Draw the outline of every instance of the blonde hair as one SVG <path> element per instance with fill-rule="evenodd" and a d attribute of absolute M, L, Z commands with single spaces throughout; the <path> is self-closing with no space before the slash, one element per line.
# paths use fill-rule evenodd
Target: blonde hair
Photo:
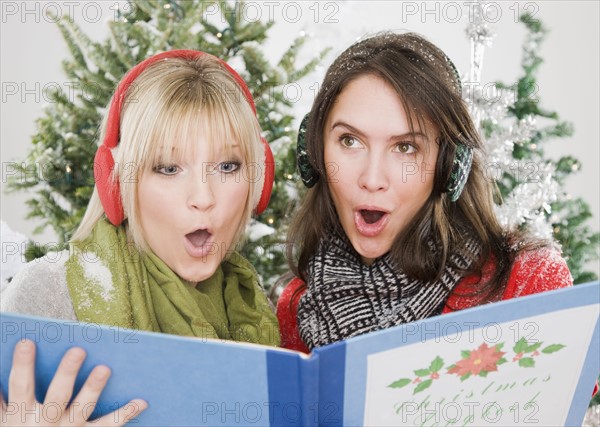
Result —
<path fill-rule="evenodd" d="M 256 117 L 249 103 L 232 75 L 219 60 L 209 55 L 202 55 L 196 59 L 170 58 L 152 64 L 139 75 L 126 92 L 121 114 L 120 129 L 120 142 L 112 151 L 115 162 L 112 180 L 120 183 L 120 194 L 126 219 L 125 226 L 130 240 L 140 250 L 148 250 L 141 227 L 138 200 L 138 185 L 140 177 L 157 165 L 173 157 L 177 160 L 194 150 L 193 142 L 199 140 L 193 137 L 201 130 L 212 144 L 221 144 L 220 148 L 227 153 L 231 150 L 231 141 L 238 143 L 243 156 L 243 168 L 251 167 L 257 174 L 248 173 L 243 175 L 243 179 L 248 179 L 250 188 L 242 219 L 233 243 L 239 241 L 260 197 L 264 181 L 264 150 Z M 84 241 L 91 233 L 95 225 L 105 214 L 96 186 L 81 223 L 72 238 L 72 242 Z M 103 141 L 107 127 L 108 112 L 102 123 L 99 139 Z M 116 92 L 113 97 L 121 95 Z"/>

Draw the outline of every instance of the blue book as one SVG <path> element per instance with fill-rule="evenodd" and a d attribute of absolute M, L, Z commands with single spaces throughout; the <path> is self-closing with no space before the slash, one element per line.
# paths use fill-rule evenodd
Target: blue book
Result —
<path fill-rule="evenodd" d="M 150 407 L 131 423 L 145 426 L 246 425 L 300 426 L 385 425 L 455 426 L 514 425 L 581 425 L 600 368 L 599 337 L 600 281 L 447 314 L 357 337 L 319 348 L 309 355 L 252 344 L 179 337 L 76 322 L 60 321 L 1 312 L 0 384 L 6 397 L 13 350 L 17 340 L 27 338 L 37 343 L 36 378 L 36 395 L 41 402 L 65 350 L 74 346 L 82 347 L 89 353 L 75 385 L 79 389 L 94 365 L 105 364 L 113 370 L 93 417 L 103 415 L 135 398 L 145 399 Z"/>

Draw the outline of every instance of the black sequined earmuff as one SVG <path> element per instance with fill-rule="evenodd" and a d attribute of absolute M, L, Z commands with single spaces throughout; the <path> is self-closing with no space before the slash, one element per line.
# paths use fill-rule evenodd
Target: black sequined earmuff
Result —
<path fill-rule="evenodd" d="M 450 201 L 455 202 L 458 200 L 468 179 L 472 164 L 473 156 L 473 151 L 472 147 L 458 141 L 456 148 L 451 172 L 444 190 L 448 195 Z M 446 61 L 453 71 L 459 95 L 462 96 L 462 84 L 459 72 L 454 64 L 449 57 L 445 55 Z"/>
<path fill-rule="evenodd" d="M 309 114 L 306 114 L 301 122 L 298 133 L 296 157 L 298 167 L 302 181 L 307 188 L 313 187 L 319 179 L 319 173 L 312 167 L 306 147 L 306 138 L 307 126 L 309 118 Z"/>
<path fill-rule="evenodd" d="M 473 149 L 460 141 L 457 145 L 449 178 L 444 190 L 447 194 L 450 201 L 454 202 L 458 200 L 468 179 L 472 164 L 473 156 Z M 304 184 L 308 188 L 313 187 L 319 179 L 320 175 L 311 163 L 309 154 L 306 147 L 306 135 L 309 118 L 309 114 L 306 114 L 300 125 L 298 133 L 296 159 L 301 178 Z M 446 56 L 447 61 L 454 73 L 459 95 L 462 95 L 462 85 L 459 73 L 452 61 Z"/>
<path fill-rule="evenodd" d="M 455 202 L 458 200 L 468 179 L 472 164 L 473 156 L 473 152 L 472 148 L 462 143 L 457 143 L 456 150 L 453 161 L 452 169 L 445 188 L 445 191 L 448 195 L 450 201 Z"/>

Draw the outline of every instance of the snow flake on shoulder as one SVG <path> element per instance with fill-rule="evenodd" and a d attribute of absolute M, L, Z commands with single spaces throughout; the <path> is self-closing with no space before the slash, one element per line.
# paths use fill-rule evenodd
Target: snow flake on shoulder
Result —
<path fill-rule="evenodd" d="M 111 272 L 96 255 L 95 253 L 85 252 L 79 255 L 79 262 L 83 269 L 86 280 L 95 283 L 99 284 L 102 297 L 106 300 L 110 300 L 110 294 L 113 288 L 113 280 Z"/>
<path fill-rule="evenodd" d="M 0 311 L 13 312 L 69 320 L 76 320 L 66 281 L 66 270 L 65 263 L 69 257 L 68 251 L 52 252 L 43 257 L 29 262 L 2 291 L 0 301 Z"/>
<path fill-rule="evenodd" d="M 512 294 L 511 297 L 523 296 L 565 287 L 572 286 L 573 280 L 566 262 L 557 249 L 550 247 L 545 247 L 534 250 L 523 251 L 516 257 L 507 287 L 506 292 Z"/>

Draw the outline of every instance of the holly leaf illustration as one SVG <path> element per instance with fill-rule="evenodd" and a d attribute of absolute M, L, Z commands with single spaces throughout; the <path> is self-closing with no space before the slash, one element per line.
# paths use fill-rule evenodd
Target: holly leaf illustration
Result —
<path fill-rule="evenodd" d="M 432 372 L 437 372 L 443 367 L 444 363 L 442 358 L 438 356 L 431 362 L 429 369 Z"/>
<path fill-rule="evenodd" d="M 540 342 L 530 345 L 527 346 L 524 351 L 526 353 L 533 352 L 539 348 L 543 343 L 544 342 Z"/>
<path fill-rule="evenodd" d="M 499 359 L 496 363 L 498 365 L 500 365 L 505 363 L 508 361 L 503 357 Z"/>
<path fill-rule="evenodd" d="M 420 377 L 429 376 L 431 373 L 432 372 L 428 369 L 419 369 L 414 371 L 415 375 L 419 376 Z"/>
<path fill-rule="evenodd" d="M 397 380 L 392 383 L 387 387 L 391 388 L 401 388 L 411 383 L 411 379 L 406 378 L 402 378 L 402 379 Z"/>
<path fill-rule="evenodd" d="M 565 347 L 564 345 L 560 344 L 553 344 L 551 345 L 550 345 L 541 350 L 542 352 L 543 353 L 548 354 L 556 352 L 560 350 Z"/>
<path fill-rule="evenodd" d="M 520 367 L 524 367 L 526 368 L 535 366 L 535 361 L 533 358 L 527 357 L 525 358 L 521 358 L 518 363 Z"/>
<path fill-rule="evenodd" d="M 523 337 L 517 342 L 513 348 L 513 351 L 518 354 L 519 353 L 524 352 L 528 345 L 528 344 L 525 338 Z"/>
<path fill-rule="evenodd" d="M 500 343 L 499 343 L 495 345 L 496 350 L 500 351 L 503 347 L 504 346 L 504 342 Z"/>
<path fill-rule="evenodd" d="M 424 390 L 431 386 L 432 382 L 431 378 L 420 383 L 416 386 L 414 391 L 413 394 L 415 394 Z"/>

